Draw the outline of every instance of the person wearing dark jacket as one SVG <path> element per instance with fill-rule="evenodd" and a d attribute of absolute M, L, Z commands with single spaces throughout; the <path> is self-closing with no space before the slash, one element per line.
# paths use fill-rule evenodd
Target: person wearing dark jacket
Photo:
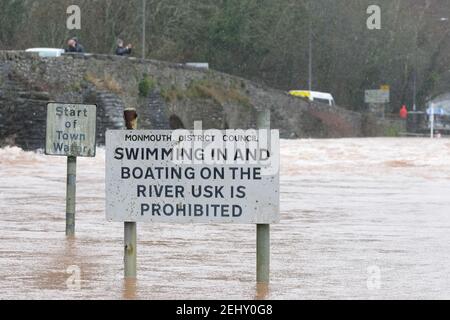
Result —
<path fill-rule="evenodd" d="M 65 51 L 65 52 L 72 53 L 84 53 L 84 49 L 82 45 L 78 43 L 77 39 L 75 38 L 73 38 L 68 41 L 68 47 Z"/>
<path fill-rule="evenodd" d="M 123 56 L 130 55 L 132 51 L 132 47 L 130 44 L 125 47 L 123 46 L 124 44 L 122 40 L 120 38 L 117 42 L 116 55 L 121 56 Z"/>

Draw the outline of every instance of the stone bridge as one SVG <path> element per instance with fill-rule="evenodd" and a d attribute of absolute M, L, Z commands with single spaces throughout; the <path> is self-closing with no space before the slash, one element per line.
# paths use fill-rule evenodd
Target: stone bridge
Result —
<path fill-rule="evenodd" d="M 49 102 L 98 104 L 97 133 L 98 144 L 103 144 L 106 129 L 123 129 L 123 108 L 132 107 L 138 109 L 140 129 L 192 129 L 195 121 L 203 121 L 203 129 L 246 129 L 255 127 L 257 111 L 270 108 L 272 116 L 272 128 L 279 129 L 282 138 L 331 137 L 361 136 L 363 131 L 362 115 L 341 108 L 312 104 L 302 99 L 292 97 L 285 93 L 245 79 L 210 70 L 202 70 L 182 65 L 151 60 L 101 55 L 64 55 L 58 58 L 40 58 L 36 54 L 17 51 L 0 51 L 0 145 L 14 144 L 26 149 L 43 148 L 45 132 L 46 106 Z"/>

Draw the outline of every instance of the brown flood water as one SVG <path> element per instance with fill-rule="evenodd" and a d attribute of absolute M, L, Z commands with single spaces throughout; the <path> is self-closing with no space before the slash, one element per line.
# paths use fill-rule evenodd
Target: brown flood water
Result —
<path fill-rule="evenodd" d="M 51 157 L 14 148 L 0 149 L 0 299 L 259 299 L 263 298 L 278 299 L 377 299 L 450 298 L 450 139 L 374 139 L 310 140 L 282 141 L 281 200 L 282 223 L 271 227 L 272 245 L 271 284 L 269 288 L 258 288 L 255 283 L 255 225 L 186 225 L 138 224 L 138 281 L 127 283 L 123 282 L 123 224 L 106 222 L 104 209 L 104 150 L 99 150 L 95 159 L 78 159 L 77 238 L 70 240 L 65 239 L 65 158 Z"/>

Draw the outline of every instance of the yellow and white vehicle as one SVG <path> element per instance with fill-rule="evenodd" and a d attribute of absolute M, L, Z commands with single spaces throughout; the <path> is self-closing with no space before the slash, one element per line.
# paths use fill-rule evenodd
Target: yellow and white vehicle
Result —
<path fill-rule="evenodd" d="M 296 97 L 300 97 L 305 98 L 312 102 L 316 102 L 326 104 L 330 106 L 335 106 L 335 102 L 333 96 L 329 93 L 319 92 L 315 91 L 293 90 L 288 92 L 290 93 L 289 94 Z"/>

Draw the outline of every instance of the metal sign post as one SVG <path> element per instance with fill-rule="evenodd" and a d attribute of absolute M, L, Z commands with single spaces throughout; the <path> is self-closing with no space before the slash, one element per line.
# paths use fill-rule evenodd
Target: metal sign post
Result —
<path fill-rule="evenodd" d="M 66 236 L 71 237 L 75 235 L 76 192 L 76 185 L 77 157 L 95 157 L 96 147 L 96 105 L 71 104 L 59 103 L 49 103 L 47 107 L 46 140 L 45 155 L 63 156 L 67 157 L 66 205 Z"/>
<path fill-rule="evenodd" d="M 270 279 L 270 224 L 257 224 L 257 232 L 256 249 L 257 253 L 256 262 L 257 268 L 256 266 L 257 282 L 260 283 L 269 283 Z M 270 132 L 270 110 L 265 110 L 258 113 L 257 124 L 258 129 L 262 129 Z"/>
<path fill-rule="evenodd" d="M 69 156 L 67 158 L 67 168 L 66 191 L 66 236 L 70 237 L 75 235 L 75 222 L 76 200 L 76 175 L 77 157 Z"/>
<path fill-rule="evenodd" d="M 136 222 L 129 222 L 125 221 L 124 224 L 124 278 L 136 278 L 137 274 L 137 226 Z M 124 112 L 125 125 L 128 130 L 137 130 L 137 120 L 138 116 L 135 109 L 126 109 Z"/>

